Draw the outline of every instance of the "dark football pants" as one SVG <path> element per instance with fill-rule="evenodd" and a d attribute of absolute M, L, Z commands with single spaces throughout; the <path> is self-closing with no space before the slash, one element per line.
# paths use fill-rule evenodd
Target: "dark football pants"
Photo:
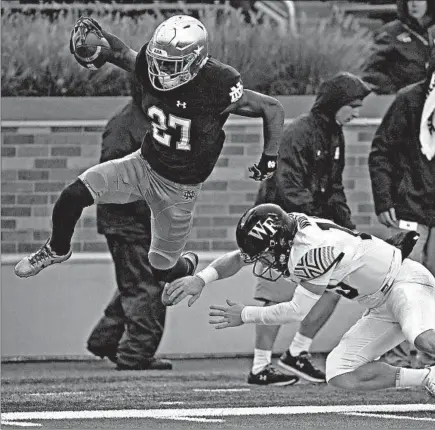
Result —
<path fill-rule="evenodd" d="M 163 285 L 156 282 L 152 275 L 148 259 L 148 250 L 143 240 L 135 240 L 115 235 L 107 235 L 106 239 L 114 262 L 118 291 L 105 310 L 104 315 L 92 332 L 88 340 L 88 345 L 97 349 L 110 350 L 117 354 L 117 363 L 133 366 L 145 363 L 155 355 L 163 334 L 166 312 L 166 308 L 161 301 Z"/>
<path fill-rule="evenodd" d="M 202 184 L 192 185 L 179 184 L 168 180 L 157 174 L 150 166 L 138 150 L 130 155 L 93 166 L 80 175 L 79 179 L 86 185 L 93 197 L 96 204 L 112 203 L 117 204 L 124 204 L 144 199 L 151 210 L 151 244 L 149 254 L 149 261 L 154 268 L 161 270 L 171 269 L 177 262 L 185 246 L 192 227 L 193 213 L 196 201 L 202 188 Z"/>

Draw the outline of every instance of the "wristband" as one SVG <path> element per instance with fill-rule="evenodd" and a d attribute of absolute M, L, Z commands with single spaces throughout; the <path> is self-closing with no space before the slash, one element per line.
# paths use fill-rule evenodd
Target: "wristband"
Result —
<path fill-rule="evenodd" d="M 268 155 L 264 153 L 262 153 L 260 160 L 258 164 L 258 168 L 264 173 L 265 172 L 273 171 L 276 169 L 278 156 L 276 155 Z"/>
<path fill-rule="evenodd" d="M 194 275 L 196 276 L 203 280 L 205 285 L 218 279 L 219 279 L 219 277 L 218 273 L 215 268 L 211 266 L 208 266 L 196 274 Z"/>

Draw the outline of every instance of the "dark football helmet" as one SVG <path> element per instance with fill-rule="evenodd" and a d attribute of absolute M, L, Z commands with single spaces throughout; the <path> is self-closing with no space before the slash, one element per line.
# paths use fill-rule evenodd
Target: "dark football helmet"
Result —
<path fill-rule="evenodd" d="M 253 272 L 255 276 L 268 280 L 274 281 L 278 280 L 281 276 L 289 277 L 288 264 L 292 242 L 297 231 L 297 221 L 291 214 L 287 214 L 282 208 L 274 204 L 262 204 L 248 210 L 241 218 L 237 226 L 236 233 L 236 239 L 243 258 L 244 262 L 248 264 L 254 264 Z"/>
<path fill-rule="evenodd" d="M 192 80 L 197 74 L 208 59 L 208 34 L 206 29 L 200 21 L 192 17 L 185 15 L 178 15 L 168 19 L 158 26 L 148 44 L 146 52 L 148 64 L 148 70 L 150 81 L 155 88 L 162 91 L 168 91 L 178 87 Z"/>

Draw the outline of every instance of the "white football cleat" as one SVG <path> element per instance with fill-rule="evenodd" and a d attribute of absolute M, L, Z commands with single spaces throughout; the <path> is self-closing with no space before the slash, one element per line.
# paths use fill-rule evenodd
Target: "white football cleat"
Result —
<path fill-rule="evenodd" d="M 34 253 L 30 255 L 25 257 L 18 262 L 14 269 L 15 274 L 19 277 L 24 277 L 24 278 L 33 276 L 37 274 L 46 267 L 56 263 L 60 263 L 69 259 L 72 253 L 72 249 L 65 255 L 58 255 L 51 249 L 49 245 L 49 241 L 47 241 L 41 248 Z"/>
<path fill-rule="evenodd" d="M 435 366 L 431 366 L 433 367 L 429 367 L 429 373 L 426 378 L 425 381 L 425 385 L 424 385 L 427 391 L 434 397 L 435 397 Z"/>

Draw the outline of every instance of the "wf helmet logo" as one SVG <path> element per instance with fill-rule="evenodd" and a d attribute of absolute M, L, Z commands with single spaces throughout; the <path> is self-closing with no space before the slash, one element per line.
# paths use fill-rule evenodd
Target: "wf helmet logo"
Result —
<path fill-rule="evenodd" d="M 265 238 L 266 237 L 274 235 L 277 232 L 276 227 L 274 221 L 272 217 L 268 217 L 265 221 L 262 222 L 258 221 L 253 228 L 249 231 L 248 236 L 252 236 L 256 238 L 261 240 Z"/>
<path fill-rule="evenodd" d="M 240 99 L 242 97 L 243 93 L 243 86 L 241 82 L 239 81 L 236 86 L 231 87 L 231 90 L 229 94 L 231 98 L 231 103 L 233 103 Z"/>

